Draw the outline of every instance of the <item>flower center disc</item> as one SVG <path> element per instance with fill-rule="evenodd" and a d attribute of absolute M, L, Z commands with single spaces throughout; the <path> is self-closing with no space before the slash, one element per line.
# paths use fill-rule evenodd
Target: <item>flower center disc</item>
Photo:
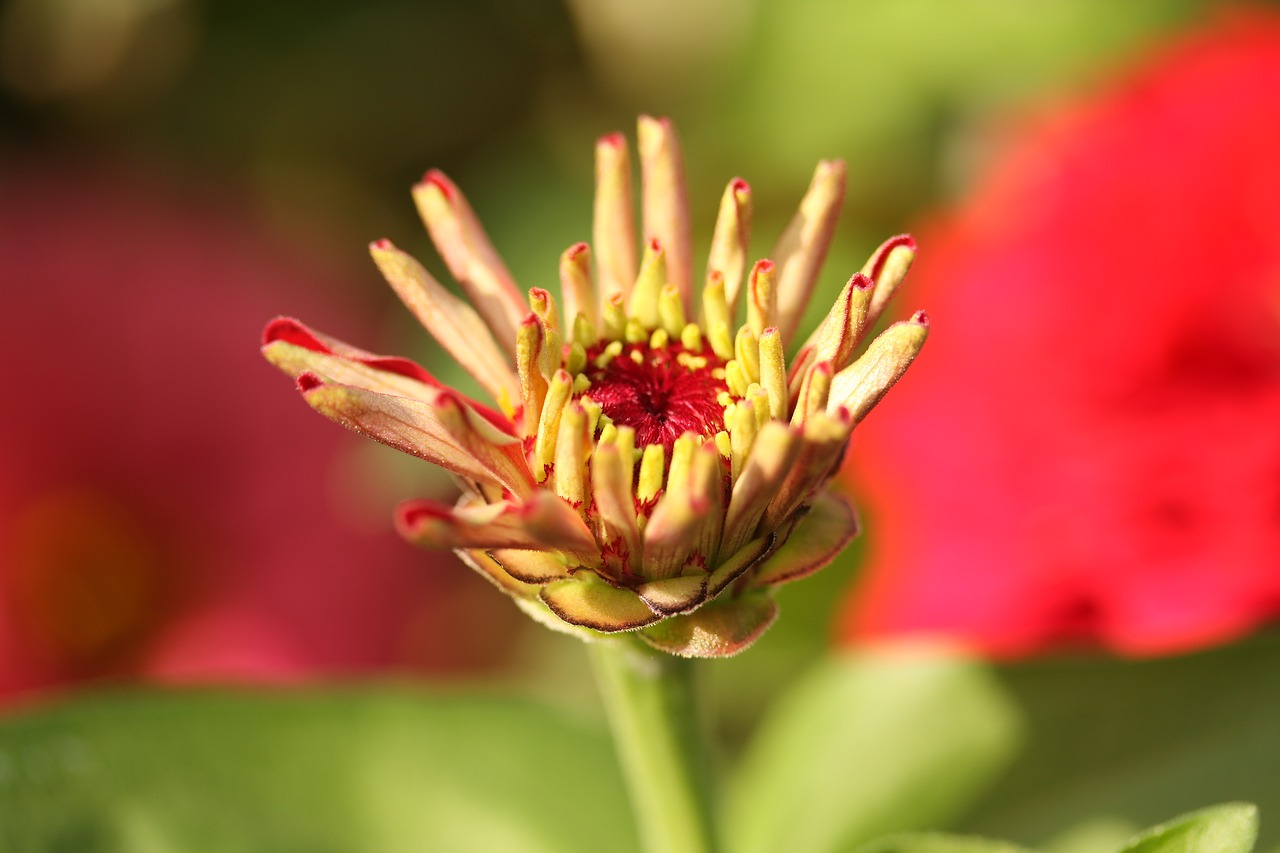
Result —
<path fill-rule="evenodd" d="M 637 448 L 660 443 L 669 456 L 676 439 L 688 431 L 708 438 L 725 429 L 723 401 L 729 390 L 724 379 L 724 362 L 708 349 L 693 354 L 678 343 L 655 349 L 644 343 L 628 344 L 602 367 L 596 366 L 603 345 L 588 352 L 588 365 L 583 372 L 591 383 L 587 393 L 616 425 L 631 426 L 635 431 Z"/>

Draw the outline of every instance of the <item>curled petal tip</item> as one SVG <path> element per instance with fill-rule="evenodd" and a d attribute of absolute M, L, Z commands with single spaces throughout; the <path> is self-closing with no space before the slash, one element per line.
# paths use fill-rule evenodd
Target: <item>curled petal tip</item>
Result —
<path fill-rule="evenodd" d="M 638 126 L 643 127 L 647 125 L 652 126 L 657 126 L 665 129 L 671 127 L 671 121 L 669 117 L 663 116 L 655 116 L 643 114 L 638 117 Z"/>
<path fill-rule="evenodd" d="M 453 184 L 443 172 L 433 168 L 427 171 L 421 180 L 416 186 L 418 188 L 433 187 L 440 191 L 444 197 L 452 202 L 455 191 L 455 188 Z"/>
<path fill-rule="evenodd" d="M 875 283 L 872 278 L 862 273 L 855 273 L 850 282 L 853 287 L 859 290 L 867 290 L 873 287 Z"/>
<path fill-rule="evenodd" d="M 322 386 L 325 384 L 321 377 L 311 372 L 304 372 L 297 377 L 296 382 L 297 387 L 300 392 L 305 393 Z"/>
<path fill-rule="evenodd" d="M 305 346 L 314 339 L 305 329 L 301 322 L 294 318 L 283 316 L 278 316 L 270 321 L 263 330 L 261 344 L 265 346 L 279 340 L 283 340 Z M 300 336 L 305 340 L 299 340 Z"/>

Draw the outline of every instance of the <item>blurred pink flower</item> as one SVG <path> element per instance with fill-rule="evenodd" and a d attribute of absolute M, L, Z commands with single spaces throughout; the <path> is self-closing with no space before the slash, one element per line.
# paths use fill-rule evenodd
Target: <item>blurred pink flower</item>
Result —
<path fill-rule="evenodd" d="M 333 298 L 332 275 L 306 266 L 246 222 L 237 208 L 196 195 L 159 191 L 138 176 L 114 176 L 61 163 L 10 165 L 0 179 L 0 242 L 6 296 L 0 318 L 0 357 L 8 367 L 0 443 L 0 698 L 100 676 L 286 679 L 396 667 L 446 667 L 495 659 L 493 644 L 458 648 L 437 642 L 457 626 L 456 599 L 472 595 L 455 567 L 427 565 L 389 531 L 360 531 L 336 522 L 330 501 L 333 466 L 349 437 L 289 426 L 307 420 L 307 411 L 275 393 L 274 375 L 253 352 L 261 316 L 303 297 L 353 333 L 369 328 Z"/>
<path fill-rule="evenodd" d="M 1167 652 L 1228 640 L 1280 615 L 1280 20 L 1273 13 L 1238 14 L 1168 49 L 1110 93 L 1059 114 L 1007 153 L 958 213 L 926 232 L 924 252 L 913 274 L 914 299 L 931 304 L 938 330 L 931 355 L 861 434 L 859 475 L 876 532 L 867 576 L 845 623 L 851 637 L 916 632 L 946 634 L 996 654 L 1017 655 L 1064 645 L 1095 644 L 1133 655 Z"/>

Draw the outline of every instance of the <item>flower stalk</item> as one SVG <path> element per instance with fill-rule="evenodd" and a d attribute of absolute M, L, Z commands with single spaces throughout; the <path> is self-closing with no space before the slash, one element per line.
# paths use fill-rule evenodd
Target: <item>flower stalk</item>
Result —
<path fill-rule="evenodd" d="M 694 661 L 657 652 L 628 637 L 589 643 L 596 679 L 605 707 L 645 851 L 649 853 L 714 853 L 719 849 L 714 825 L 705 738 L 700 731 L 694 687 Z"/>

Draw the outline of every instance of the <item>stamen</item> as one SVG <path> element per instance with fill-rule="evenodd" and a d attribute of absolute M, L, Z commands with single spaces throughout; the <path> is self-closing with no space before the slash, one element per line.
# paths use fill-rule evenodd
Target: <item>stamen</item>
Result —
<path fill-rule="evenodd" d="M 671 337 L 678 337 L 682 332 L 686 324 L 684 308 L 679 291 L 674 284 L 667 283 L 662 288 L 659 295 L 658 312 L 662 327 Z"/>
<path fill-rule="evenodd" d="M 747 308 L 748 324 L 754 334 L 758 336 L 765 328 L 776 325 L 777 315 L 777 304 L 776 275 L 774 263 L 768 260 L 761 260 L 756 263 L 752 270 L 749 282 Z"/>
<path fill-rule="evenodd" d="M 740 364 L 749 382 L 759 381 L 759 354 L 757 337 L 749 325 L 744 325 L 739 330 L 734 343 L 734 357 Z"/>
<path fill-rule="evenodd" d="M 687 351 L 696 352 L 700 352 L 702 348 L 702 333 L 700 327 L 693 323 L 687 323 L 681 332 L 680 336 L 681 344 Z"/>
<path fill-rule="evenodd" d="M 584 468 L 587 445 L 587 414 L 581 405 L 571 404 L 565 407 L 559 423 L 555 454 L 554 485 L 556 493 L 582 512 L 585 507 L 585 491 Z"/>
<path fill-rule="evenodd" d="M 577 334 L 577 317 L 582 316 L 593 331 L 596 323 L 597 307 L 595 303 L 595 290 L 591 275 L 591 254 L 588 244 L 579 242 L 562 253 L 560 264 L 560 277 L 564 306 L 565 328 Z M 584 342 L 584 346 L 595 341 Z"/>
<path fill-rule="evenodd" d="M 607 297 L 604 304 L 603 311 L 604 335 L 605 339 L 615 341 L 623 339 L 627 322 L 627 317 L 624 305 L 624 298 L 622 292 L 616 292 Z"/>
<path fill-rule="evenodd" d="M 517 369 L 520 385 L 522 403 L 524 407 L 524 435 L 531 435 L 539 422 L 548 386 L 540 367 L 541 353 L 544 345 L 543 326 L 534 314 L 529 314 L 521 324 L 518 331 L 517 346 Z"/>
<path fill-rule="evenodd" d="M 637 500 L 642 504 L 652 501 L 662 489 L 665 460 L 664 447 L 659 444 L 650 444 L 645 446 L 641 460 L 636 492 Z"/>
<path fill-rule="evenodd" d="M 540 416 L 534 448 L 535 458 L 539 464 L 535 468 L 535 475 L 542 474 L 541 469 L 553 462 L 556 456 L 556 444 L 563 410 L 571 395 L 573 380 L 565 370 L 559 370 L 552 379 Z"/>
<path fill-rule="evenodd" d="M 627 314 L 638 321 L 646 329 L 653 329 L 659 324 L 659 310 L 658 305 L 660 290 L 666 282 L 667 273 L 665 250 L 656 238 L 648 242 L 638 275 L 627 304 Z"/>
<path fill-rule="evenodd" d="M 731 453 L 731 479 L 736 482 L 749 455 L 758 431 L 758 424 L 753 403 L 749 401 L 742 401 L 734 407 L 730 421 L 729 430 Z"/>
<path fill-rule="evenodd" d="M 761 384 L 768 394 L 769 402 L 769 410 L 772 417 L 781 419 L 787 417 L 788 393 L 783 348 L 780 334 L 775 326 L 764 329 L 759 341 L 760 365 L 760 374 Z"/>
<path fill-rule="evenodd" d="M 727 360 L 733 357 L 733 343 L 730 331 L 732 315 L 729 305 L 726 301 L 724 280 L 720 273 L 713 271 L 709 275 L 703 291 L 703 314 L 710 343 L 713 349 L 720 358 Z"/>

